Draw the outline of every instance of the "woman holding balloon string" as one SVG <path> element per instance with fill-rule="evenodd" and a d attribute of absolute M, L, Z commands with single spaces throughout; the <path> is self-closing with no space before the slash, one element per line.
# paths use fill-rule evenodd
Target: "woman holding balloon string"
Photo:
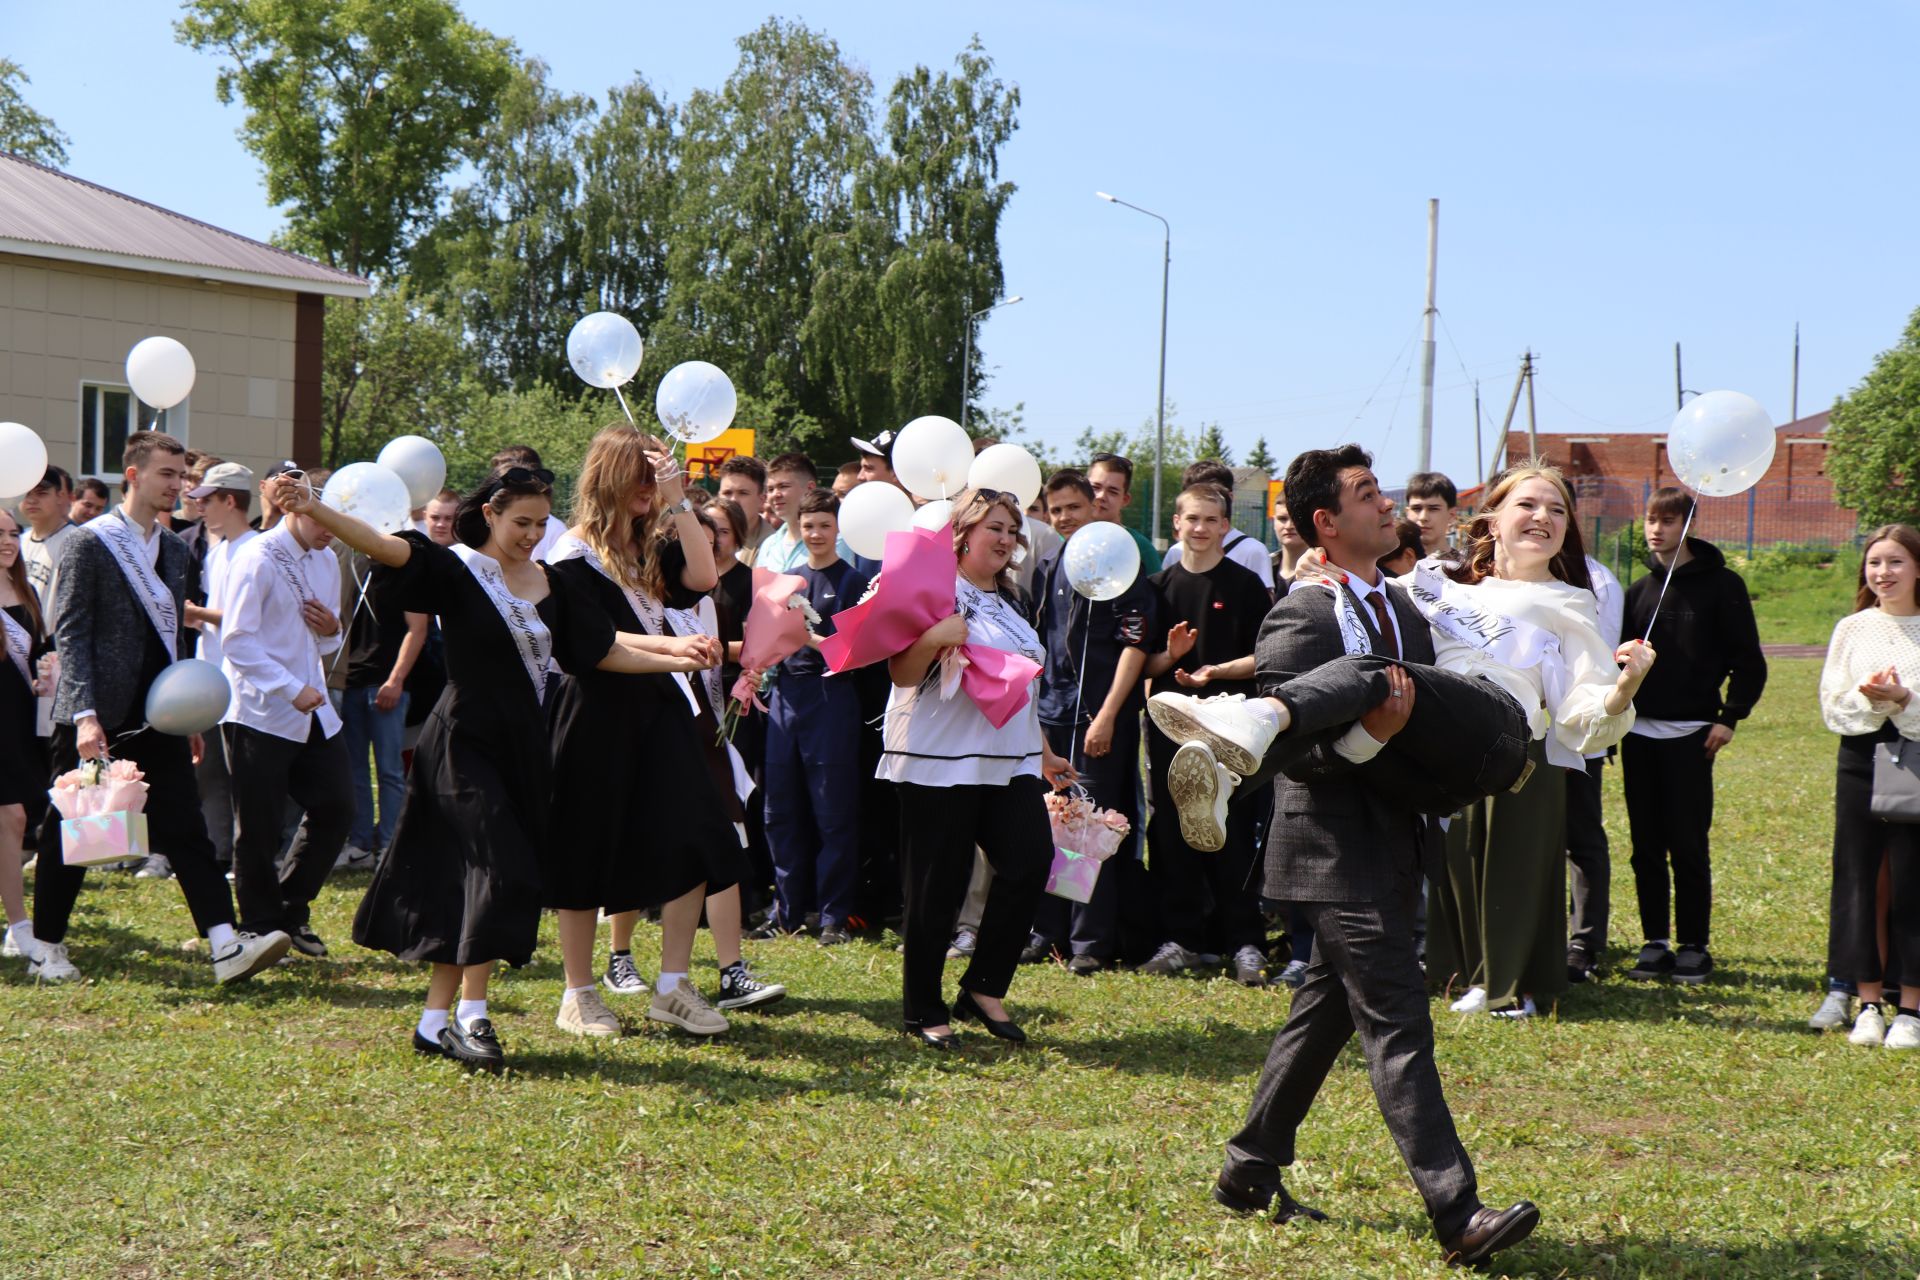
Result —
<path fill-rule="evenodd" d="M 416 1051 L 498 1073 L 505 1056 L 486 1010 L 486 991 L 495 961 L 524 966 L 536 946 L 549 822 L 550 748 L 543 706 L 549 660 L 569 674 L 597 670 L 635 674 L 702 670 L 712 662 L 701 645 L 679 644 L 670 652 L 648 651 L 639 637 L 617 633 L 609 619 L 567 579 L 530 559 L 551 508 L 551 476 L 511 467 L 491 477 L 461 501 L 454 548 L 442 548 L 413 530 L 388 535 L 323 503 L 296 477 L 282 475 L 267 482 L 266 495 L 283 511 L 308 514 L 347 545 L 370 556 L 392 574 L 391 597 L 410 611 L 438 615 L 445 633 L 448 682 L 422 733 L 397 830 L 355 918 L 354 937 L 361 945 L 432 965 L 425 1009 L 412 1039 Z"/>
<path fill-rule="evenodd" d="M 45 795 L 50 763 L 37 730 L 38 697 L 46 688 L 37 668 L 48 644 L 41 603 L 29 581 L 21 554 L 22 525 L 13 514 L 0 508 L 0 629 L 4 630 L 4 655 L 0 657 L 0 903 L 6 915 L 5 955 L 32 955 L 32 928 L 25 904 L 21 856 L 29 804 Z"/>
<path fill-rule="evenodd" d="M 632 678 L 590 671 L 564 678 L 550 708 L 555 766 L 553 837 L 549 853 L 548 903 L 559 910 L 567 987 L 556 1025 L 579 1035 L 614 1036 L 621 1027 L 593 985 L 592 956 L 597 911 L 611 914 L 613 952 L 603 984 L 617 995 L 646 991 L 631 957 L 631 940 L 641 906 L 662 905 L 662 971 L 647 1016 L 702 1036 L 723 1032 L 728 1024 L 688 978 L 693 937 L 705 905 L 722 970 L 721 998 L 737 1008 L 778 999 L 785 990 L 752 980 L 740 955 L 739 881 L 748 873 L 737 826 L 742 817 L 710 700 L 711 669 L 694 676 Z M 716 582 L 710 533 L 684 492 L 684 481 L 665 442 L 621 422 L 598 433 L 589 449 L 576 491 L 575 525 L 551 548 L 549 568 L 599 605 L 621 628 L 659 646 L 693 649 L 718 664 L 722 645 L 676 606 L 692 611 Z M 646 802 L 649 796 L 672 797 L 664 810 Z"/>
<path fill-rule="evenodd" d="M 953 499 L 952 538 L 958 560 L 954 611 L 889 660 L 891 681 L 880 775 L 901 785 L 900 856 L 905 903 L 903 962 L 904 1029 L 930 1048 L 949 1049 L 955 1045 L 952 1017 L 978 1019 L 993 1036 L 1019 1044 L 1027 1038 L 1002 1005 L 1028 935 L 1051 858 L 1051 831 L 1044 798 L 1048 785 L 1065 786 L 1077 776 L 1069 763 L 1053 753 L 1042 735 L 1033 698 L 997 729 L 965 693 L 941 698 L 938 658 L 948 650 L 971 643 L 1019 653 L 1040 665 L 1045 657 L 1039 637 L 1010 599 L 1012 551 L 1024 543 L 1024 516 L 1016 495 L 972 488 Z M 971 874 L 976 844 L 995 871 L 972 956 L 951 1009 L 941 994 L 948 939 Z"/>

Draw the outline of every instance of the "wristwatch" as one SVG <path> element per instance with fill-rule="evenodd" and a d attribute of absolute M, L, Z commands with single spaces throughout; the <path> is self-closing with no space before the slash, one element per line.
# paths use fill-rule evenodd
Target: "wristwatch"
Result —
<path fill-rule="evenodd" d="M 670 505 L 669 510 L 681 514 L 692 514 L 696 508 L 690 498 L 684 496 L 679 502 Z"/>

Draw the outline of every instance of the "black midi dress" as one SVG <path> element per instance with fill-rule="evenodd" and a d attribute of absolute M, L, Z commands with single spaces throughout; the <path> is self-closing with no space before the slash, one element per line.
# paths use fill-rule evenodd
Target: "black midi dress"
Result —
<path fill-rule="evenodd" d="M 23 676 L 0 645 L 0 805 L 26 805 L 30 821 L 43 813 L 49 781 L 49 763 L 45 746 L 36 734 L 37 701 L 29 680 Z M 5 612 L 29 636 L 28 669 L 31 673 L 47 646 L 34 627 L 31 615 L 23 604 L 5 607 Z"/>
<path fill-rule="evenodd" d="M 550 701 L 554 764 L 551 838 L 546 852 L 547 905 L 558 909 L 624 911 L 665 903 L 708 880 L 711 849 L 738 844 L 722 798 L 715 789 L 682 685 L 669 674 L 634 675 L 589 671 L 565 676 Z M 624 591 L 583 556 L 552 562 L 549 572 L 570 582 L 610 617 L 619 631 L 653 635 L 656 629 L 637 616 Z"/>
<path fill-rule="evenodd" d="M 391 570 L 390 600 L 405 611 L 437 614 L 445 639 L 446 685 L 422 729 L 394 838 L 355 917 L 354 941 L 405 960 L 466 965 L 501 960 L 524 966 L 535 948 L 544 889 L 543 859 L 549 842 L 550 750 L 545 709 L 510 629 L 486 591 L 454 553 L 411 531 L 401 534 L 414 548 L 407 565 Z M 531 607 L 552 634 L 554 661 L 568 674 L 593 670 L 614 644 L 614 624 L 574 582 L 548 568 L 549 595 Z"/>

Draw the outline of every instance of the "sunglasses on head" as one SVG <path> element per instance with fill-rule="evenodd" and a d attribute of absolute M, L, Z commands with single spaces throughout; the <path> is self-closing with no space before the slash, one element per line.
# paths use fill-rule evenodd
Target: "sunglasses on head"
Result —
<path fill-rule="evenodd" d="M 499 473 L 497 478 L 507 484 L 523 484 L 537 482 L 550 486 L 554 483 L 553 472 L 544 468 L 531 469 L 514 465 Z"/>

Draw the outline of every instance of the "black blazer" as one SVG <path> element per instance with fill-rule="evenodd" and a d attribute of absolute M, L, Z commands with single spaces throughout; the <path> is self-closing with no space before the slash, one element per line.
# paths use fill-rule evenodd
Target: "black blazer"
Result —
<path fill-rule="evenodd" d="M 1356 766 L 1338 756 L 1331 746 L 1347 729 L 1343 726 L 1323 732 L 1310 754 L 1275 778 L 1273 819 L 1267 846 L 1264 890 L 1268 897 L 1285 901 L 1379 902 L 1392 897 L 1419 870 L 1426 824 L 1423 817 L 1368 783 L 1369 766 Z M 1345 655 L 1332 592 L 1318 586 L 1299 586 L 1282 598 L 1265 618 L 1256 648 L 1256 676 L 1262 694 L 1270 694 L 1292 677 Z M 1386 589 L 1398 623 L 1406 662 L 1431 665 L 1435 658 L 1430 629 L 1403 589 L 1390 583 Z M 1373 639 L 1374 652 L 1384 653 L 1371 612 L 1355 598 L 1355 607 Z"/>
<path fill-rule="evenodd" d="M 71 725 L 76 712 L 92 708 L 104 729 L 117 729 L 143 714 L 146 690 L 142 682 L 153 625 L 115 558 L 98 536 L 84 530 L 66 542 L 56 577 L 56 648 L 60 655 L 60 677 L 53 704 L 53 719 Z M 190 553 L 178 535 L 162 528 L 157 575 L 172 594 L 180 624 L 175 653 L 180 657 L 192 656 L 195 630 L 186 625 L 184 613 Z"/>

